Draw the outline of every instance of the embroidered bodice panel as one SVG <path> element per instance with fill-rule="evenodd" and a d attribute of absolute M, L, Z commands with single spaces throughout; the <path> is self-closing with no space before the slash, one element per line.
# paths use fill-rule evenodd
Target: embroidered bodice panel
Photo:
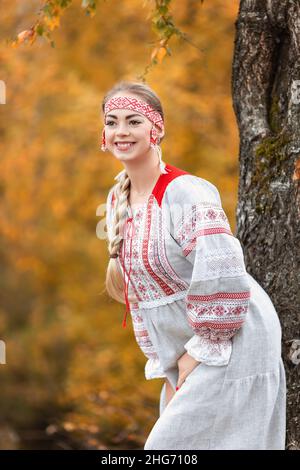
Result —
<path fill-rule="evenodd" d="M 130 270 L 129 291 L 135 295 L 138 300 L 138 305 L 143 308 L 151 308 L 155 306 L 173 301 L 183 297 L 188 289 L 188 284 L 183 277 L 179 276 L 177 271 L 191 271 L 191 267 L 187 260 L 182 256 L 181 248 L 171 236 L 167 226 L 164 221 L 163 213 L 156 200 L 153 194 L 151 195 L 147 204 L 134 211 L 128 208 L 128 217 L 133 219 L 130 224 L 125 225 L 123 235 L 124 239 L 120 257 L 123 274 L 128 280 L 128 274 Z M 177 266 L 174 266 L 173 259 L 177 251 L 178 257 Z M 172 261 L 169 260 L 167 253 L 173 253 L 172 257 Z M 137 306 L 131 304 L 132 309 Z"/>

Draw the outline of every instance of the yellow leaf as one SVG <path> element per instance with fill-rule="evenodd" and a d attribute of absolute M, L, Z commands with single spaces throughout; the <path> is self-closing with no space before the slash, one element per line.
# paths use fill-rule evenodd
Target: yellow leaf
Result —
<path fill-rule="evenodd" d="M 58 27 L 60 24 L 60 17 L 57 15 L 50 18 L 46 17 L 44 19 L 45 23 L 47 26 L 51 31 Z"/>

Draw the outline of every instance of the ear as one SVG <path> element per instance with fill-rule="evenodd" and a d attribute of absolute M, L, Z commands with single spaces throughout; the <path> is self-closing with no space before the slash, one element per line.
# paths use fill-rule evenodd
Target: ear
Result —
<path fill-rule="evenodd" d="M 157 131 L 158 136 L 160 140 L 164 137 L 165 134 L 164 131 L 162 131 L 159 127 L 155 125 L 155 128 Z"/>

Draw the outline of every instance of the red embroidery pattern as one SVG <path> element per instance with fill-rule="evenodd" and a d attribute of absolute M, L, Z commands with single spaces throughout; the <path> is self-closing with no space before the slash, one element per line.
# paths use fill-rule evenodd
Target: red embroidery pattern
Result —
<path fill-rule="evenodd" d="M 195 247 L 197 242 L 197 238 L 201 236 L 211 235 L 223 233 L 233 236 L 227 217 L 222 208 L 217 204 L 210 202 L 202 202 L 196 205 L 193 205 L 190 211 L 186 210 L 186 214 L 182 215 L 181 222 L 176 231 L 176 239 L 181 246 L 182 246 L 184 255 L 188 256 Z"/>
<path fill-rule="evenodd" d="M 134 332 L 137 343 L 147 358 L 158 358 L 157 354 L 150 339 L 149 335 L 145 327 L 143 319 L 141 315 L 132 309 L 131 310 L 131 314 Z"/>
<path fill-rule="evenodd" d="M 185 300 L 188 320 L 190 326 L 194 329 L 195 333 L 199 333 L 206 338 L 213 340 L 222 340 L 231 338 L 243 324 L 249 307 L 250 291 L 243 291 L 241 292 L 219 292 L 208 295 L 187 295 Z"/>
<path fill-rule="evenodd" d="M 156 248 L 153 252 L 156 269 L 158 269 L 162 275 L 168 277 L 168 282 L 172 284 L 175 282 L 176 290 L 180 290 L 185 291 L 188 289 L 188 284 L 176 274 L 173 268 L 170 264 L 166 254 L 164 241 L 164 237 L 160 236 L 157 241 Z M 153 232 L 163 234 L 164 232 L 164 224 L 162 215 L 161 211 L 157 211 L 156 227 L 152 228 Z"/>
<path fill-rule="evenodd" d="M 123 265 L 124 256 L 124 265 L 127 272 L 129 271 L 130 257 L 131 255 L 131 268 L 129 289 L 133 290 L 139 302 L 153 302 L 172 295 L 184 295 L 188 287 L 187 283 L 179 277 L 170 264 L 167 258 L 165 249 L 162 218 L 161 211 L 153 194 L 149 200 L 148 206 L 142 208 L 133 214 L 134 236 L 131 240 L 131 245 L 126 237 L 124 253 L 119 254 Z M 127 236 L 125 231 L 124 237 Z"/>
<path fill-rule="evenodd" d="M 183 250 L 184 255 L 187 256 L 189 255 L 191 251 L 195 248 L 197 242 L 197 238 L 201 236 L 218 234 L 222 233 L 226 233 L 233 236 L 232 232 L 231 231 L 221 227 L 217 227 L 215 228 L 207 229 L 203 229 L 196 232 L 195 231 L 194 237 L 190 240 L 188 244 Z"/>
<path fill-rule="evenodd" d="M 118 109 L 122 108 L 134 110 L 143 114 L 147 117 L 162 130 L 164 129 L 164 124 L 161 115 L 156 111 L 147 103 L 141 100 L 135 98 L 127 97 L 116 97 L 110 99 L 105 105 L 105 114 L 114 109 Z"/>
<path fill-rule="evenodd" d="M 154 200 L 152 196 L 149 201 L 149 207 L 146 214 L 146 231 L 145 236 L 143 242 L 143 248 L 142 252 L 143 262 L 145 267 L 147 271 L 161 289 L 165 295 L 170 295 L 175 293 L 175 291 L 172 287 L 167 284 L 164 279 L 159 277 L 154 271 L 151 266 L 148 255 L 149 251 L 153 253 L 153 244 L 156 240 L 156 236 L 150 246 L 150 232 L 151 228 L 152 208 Z"/>

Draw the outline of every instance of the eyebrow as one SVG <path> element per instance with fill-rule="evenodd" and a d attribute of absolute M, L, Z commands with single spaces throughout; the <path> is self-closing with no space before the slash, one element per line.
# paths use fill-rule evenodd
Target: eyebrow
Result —
<path fill-rule="evenodd" d="M 138 114 L 134 114 L 127 116 L 126 119 L 129 119 L 135 116 L 137 116 L 141 118 L 141 117 L 143 117 Z M 109 114 L 106 116 L 109 117 L 117 119 L 117 116 Z"/>

